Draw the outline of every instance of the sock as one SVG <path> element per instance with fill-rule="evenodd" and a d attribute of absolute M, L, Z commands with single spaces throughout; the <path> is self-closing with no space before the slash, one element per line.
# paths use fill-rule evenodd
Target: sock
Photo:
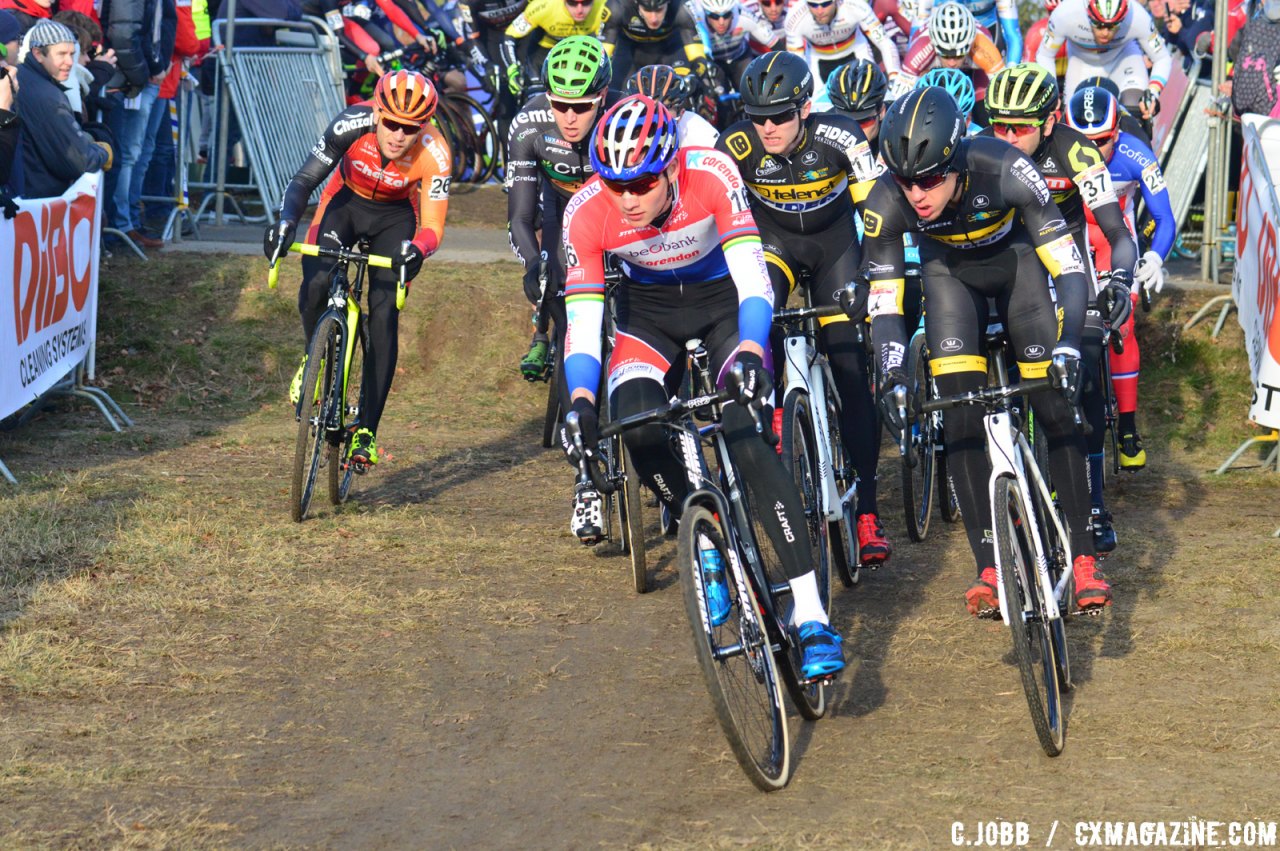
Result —
<path fill-rule="evenodd" d="M 815 572 L 810 571 L 800 577 L 789 581 L 795 607 L 792 616 L 792 624 L 797 627 L 806 622 L 817 621 L 825 625 L 829 624 L 828 616 L 823 608 L 819 594 Z"/>

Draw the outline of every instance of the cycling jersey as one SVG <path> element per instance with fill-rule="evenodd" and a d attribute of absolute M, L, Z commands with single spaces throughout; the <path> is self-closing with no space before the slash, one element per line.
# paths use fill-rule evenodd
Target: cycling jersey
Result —
<path fill-rule="evenodd" d="M 757 215 L 793 232 L 812 232 L 822 229 L 836 219 L 851 216 L 848 204 L 838 203 L 847 192 L 854 203 L 862 203 L 880 169 L 859 124 L 847 116 L 832 112 L 810 114 L 803 122 L 798 147 L 788 157 L 766 153 L 754 124 L 748 120 L 739 121 L 725 130 L 716 147 L 733 157 L 750 193 Z"/>
<path fill-rule="evenodd" d="M 695 13 L 696 6 L 677 0 L 667 3 L 665 15 L 657 28 L 649 29 L 642 16 L 637 0 L 615 0 L 601 34 L 606 50 L 613 59 L 615 77 L 626 77 L 633 69 L 652 64 L 669 64 L 680 57 L 692 61 L 706 57 L 707 51 L 701 15 Z"/>
<path fill-rule="evenodd" d="M 671 210 L 660 226 L 630 227 L 618 212 L 599 178 L 590 179 L 566 206 L 563 225 L 563 247 L 567 264 L 565 296 L 570 332 L 566 341 L 565 373 L 571 396 L 580 389 L 595 394 L 600 375 L 600 335 L 605 289 L 604 254 L 613 254 L 620 262 L 627 283 L 669 286 L 675 292 L 732 277 L 739 301 L 738 328 L 740 339 L 766 347 L 772 320 L 773 297 L 758 231 L 749 207 L 742 179 L 730 158 L 715 150 L 686 148 L 678 151 Z"/>
<path fill-rule="evenodd" d="M 743 10 L 754 14 L 772 28 L 772 34 L 768 41 L 762 41 L 753 36 L 748 39 L 748 46 L 753 53 L 760 54 L 773 51 L 778 40 L 786 37 L 785 23 L 789 4 L 786 0 L 782 0 L 783 9 L 778 15 L 776 19 L 770 20 L 763 11 L 759 0 L 743 0 L 740 5 Z M 739 81 L 734 79 L 733 83 L 736 88 Z"/>
<path fill-rule="evenodd" d="M 748 52 L 748 41 L 752 42 L 768 50 L 772 50 L 783 33 L 775 30 L 773 25 L 762 17 L 758 12 L 735 6 L 730 26 L 724 34 L 718 34 L 707 23 L 706 30 L 710 43 L 710 54 L 717 62 L 728 63 L 740 58 Z M 732 80 L 735 89 L 739 80 Z"/>
<path fill-rule="evenodd" d="M 714 147 L 719 137 L 719 131 L 708 121 L 691 109 L 686 109 L 680 116 L 678 120 L 678 143 L 680 147 Z"/>
<path fill-rule="evenodd" d="M 1132 219 L 1136 205 L 1134 198 L 1140 190 L 1147 209 L 1152 215 L 1156 224 L 1150 247 L 1164 259 L 1168 257 L 1177 235 L 1177 229 L 1166 182 L 1157 160 L 1148 145 L 1130 133 L 1121 131 L 1108 164 L 1110 175 L 1132 228 Z"/>
<path fill-rule="evenodd" d="M 1079 131 L 1058 121 L 1051 134 L 1032 158 L 1038 168 L 1083 255 L 1087 255 L 1086 208 L 1097 221 L 1112 248 L 1110 268 L 1119 268 L 1132 272 L 1137 261 L 1136 247 L 1130 238 L 1109 172 L 1097 147 Z M 994 132 L 988 127 L 980 135 L 993 138 Z"/>
<path fill-rule="evenodd" d="M 1024 41 L 1023 62 L 1035 62 L 1038 51 L 1048 24 L 1048 17 L 1035 21 L 1028 29 Z M 1064 77 L 1066 72 L 1066 62 L 1067 58 L 1065 44 L 1062 45 L 1055 56 L 1055 72 L 1058 78 Z"/>
<path fill-rule="evenodd" d="M 818 24 L 806 2 L 797 2 L 789 9 L 785 19 L 786 49 L 806 57 L 818 81 L 825 81 L 828 72 L 836 66 L 858 58 L 874 59 L 867 45 L 874 45 L 887 74 L 894 75 L 899 71 L 899 57 L 897 48 L 872 10 L 863 0 L 840 0 L 836 14 L 828 25 Z"/>
<path fill-rule="evenodd" d="M 313 222 L 321 222 L 326 203 L 344 186 L 363 198 L 377 202 L 411 201 L 417 216 L 417 228 L 412 240 L 427 257 L 436 251 L 442 238 L 450 185 L 452 156 L 448 144 L 431 124 L 424 125 L 418 139 L 399 159 L 389 161 L 383 157 L 377 145 L 372 102 L 368 101 L 344 109 L 330 124 L 286 189 L 280 212 L 280 219 L 298 222 L 314 190 L 332 173 L 325 187 Z"/>
<path fill-rule="evenodd" d="M 468 20 L 475 28 L 504 29 L 509 26 L 526 7 L 529 0 L 461 0 L 459 6 Z"/>
<path fill-rule="evenodd" d="M 1003 38 L 1005 62 L 1011 63 L 1019 61 L 1023 54 L 1023 38 L 1019 21 L 1017 5 L 1013 0 L 958 0 L 968 8 L 978 23 L 990 33 L 995 33 L 998 29 Z M 921 0 L 914 22 L 913 32 L 922 32 L 934 6 L 934 0 Z"/>
<path fill-rule="evenodd" d="M 1087 0 L 1064 0 L 1050 15 L 1035 61 L 1052 72 L 1056 66 L 1056 54 L 1065 42 L 1068 56 L 1068 69 L 1063 91 L 1072 93 L 1080 79 L 1100 73 L 1115 79 L 1122 92 L 1132 88 L 1145 88 L 1148 84 L 1145 66 L 1141 61 L 1143 53 L 1152 64 L 1149 81 L 1154 88 L 1161 89 L 1167 81 L 1172 67 L 1172 57 L 1146 9 L 1136 3 L 1131 3 L 1128 11 L 1110 41 L 1100 45 L 1094 37 L 1087 10 Z"/>
<path fill-rule="evenodd" d="M 902 61 L 900 74 L 893 81 L 886 96 L 887 103 L 912 90 L 921 76 L 939 65 L 936 49 L 928 32 L 924 31 L 913 39 Z M 961 68 L 970 72 L 974 84 L 976 97 L 979 103 L 984 99 L 989 78 L 1004 68 L 1005 63 L 998 48 L 985 30 L 979 29 L 976 33 L 973 45 Z"/>
<path fill-rule="evenodd" d="M 563 0 L 530 0 L 525 9 L 511 21 L 505 32 L 501 58 L 505 66 L 518 64 L 521 54 L 527 54 L 534 46 L 547 50 L 563 38 L 575 35 L 585 35 L 598 36 L 602 25 L 609 14 L 605 0 L 594 0 L 588 15 L 580 24 L 569 15 Z M 537 39 L 529 38 L 535 33 L 539 34 Z M 533 71 L 540 73 L 540 66 Z"/>

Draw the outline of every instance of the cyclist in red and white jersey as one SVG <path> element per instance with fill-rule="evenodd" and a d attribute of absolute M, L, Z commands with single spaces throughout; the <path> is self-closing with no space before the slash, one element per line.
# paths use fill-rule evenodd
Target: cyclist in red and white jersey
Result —
<path fill-rule="evenodd" d="M 564 216 L 564 249 L 568 264 L 566 299 L 568 317 L 565 374 L 588 452 L 597 442 L 596 392 L 601 372 L 601 326 L 605 301 L 604 258 L 608 253 L 620 261 L 623 277 L 618 296 L 616 342 L 608 368 L 609 405 L 616 419 L 661 406 L 668 400 L 668 383 L 679 377 L 687 340 L 703 340 L 720 381 L 736 363 L 745 375 L 735 401 L 723 408 L 723 431 L 749 493 L 767 494 L 773 505 L 753 518 L 764 527 L 789 579 L 795 605 L 793 620 L 804 654 L 802 670 L 807 678 L 833 675 L 844 667 L 839 636 L 828 625 L 811 562 L 807 523 L 796 488 L 775 451 L 761 439 L 746 406 L 768 404 L 773 383 L 763 361 L 772 319 L 773 296 L 759 236 L 738 171 L 730 157 L 710 149 L 677 148 L 675 121 L 666 108 L 644 95 L 625 97 L 600 120 L 591 147 L 595 175 L 571 199 Z M 629 430 L 624 437 L 640 476 L 674 516 L 680 515 L 688 480 L 662 426 Z M 582 486 L 576 496 L 572 530 L 586 542 L 598 540 L 603 529 L 599 493 Z M 711 618 L 729 616 L 723 566 L 704 561 Z M 565 447 L 573 463 L 579 460 L 576 447 Z"/>
<path fill-rule="evenodd" d="M 988 31 L 978 25 L 972 13 L 960 3 L 950 2 L 934 8 L 927 25 L 912 41 L 902 61 L 900 74 L 893 81 L 886 99 L 891 102 L 915 88 L 918 79 L 934 68 L 962 69 L 972 77 L 979 104 L 984 99 L 988 80 L 1005 67 L 1004 58 Z"/>
<path fill-rule="evenodd" d="M 351 457 L 359 469 L 377 463 L 376 432 L 394 374 L 398 352 L 398 313 L 395 296 L 401 268 L 411 281 L 442 241 L 450 184 L 452 159 L 449 145 L 429 123 L 439 99 L 431 82 L 417 72 L 399 71 L 379 78 L 373 100 L 345 108 L 330 124 L 286 189 L 276 225 L 267 228 L 263 249 L 268 258 L 280 255 L 294 240 L 296 228 L 314 190 L 328 178 L 306 240 L 330 248 L 352 248 L 360 238 L 369 238 L 370 253 L 393 257 L 395 269 L 368 269 L 368 323 L 370 347 L 365 363 L 364 386 L 373 390 L 360 414 L 360 426 L 352 441 Z M 326 306 L 330 260 L 304 257 L 299 303 L 305 341 L 309 339 Z M 306 360 L 305 354 L 290 389 L 291 402 L 298 403 Z"/>

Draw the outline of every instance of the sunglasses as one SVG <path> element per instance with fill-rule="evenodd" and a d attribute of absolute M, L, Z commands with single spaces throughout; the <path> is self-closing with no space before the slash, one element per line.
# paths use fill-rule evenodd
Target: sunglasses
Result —
<path fill-rule="evenodd" d="M 733 14 L 732 12 L 720 13 L 716 13 L 706 12 L 705 17 L 709 20 L 722 20 L 732 18 Z"/>
<path fill-rule="evenodd" d="M 776 126 L 780 126 L 789 122 L 796 118 L 799 112 L 799 108 L 793 107 L 784 112 L 772 115 L 763 116 L 755 115 L 749 116 L 751 122 L 757 126 L 763 126 L 767 123 L 771 122 Z"/>
<path fill-rule="evenodd" d="M 1120 22 L 1104 23 L 1090 19 L 1090 23 L 1093 29 L 1108 31 L 1117 29 L 1120 25 Z"/>
<path fill-rule="evenodd" d="M 897 175 L 893 175 L 894 181 L 904 190 L 916 187 L 922 190 L 927 191 L 934 189 L 941 185 L 946 179 L 950 172 L 944 172 L 940 174 L 914 178 L 905 178 Z"/>
<path fill-rule="evenodd" d="M 807 5 L 812 10 L 819 10 L 827 8 L 834 5 L 834 0 L 826 0 L 826 2 L 813 2 L 813 0 L 808 0 Z"/>
<path fill-rule="evenodd" d="M 601 178 L 602 181 L 610 191 L 617 195 L 628 193 L 637 196 L 647 195 L 653 190 L 662 177 L 658 175 L 648 175 L 629 181 L 618 181 Z"/>
<path fill-rule="evenodd" d="M 594 0 L 565 0 L 565 5 L 567 6 L 583 8 L 591 6 Z"/>
<path fill-rule="evenodd" d="M 391 132 L 399 131 L 407 136 L 412 136 L 418 134 L 421 130 L 421 126 L 417 125 L 401 123 L 383 116 L 380 120 L 384 128 Z"/>
<path fill-rule="evenodd" d="M 583 115 L 588 113 L 594 109 L 599 105 L 599 98 L 595 98 L 588 101 L 583 101 L 567 102 L 551 99 L 550 104 L 553 110 L 562 113 L 567 113 L 571 112 L 578 115 Z"/>
<path fill-rule="evenodd" d="M 1011 133 L 1019 138 L 1035 132 L 1044 125 L 1043 121 L 1032 123 L 1020 123 L 1016 124 L 996 121 L 992 121 L 990 125 L 994 134 L 1001 136 L 1008 135 Z"/>
<path fill-rule="evenodd" d="M 781 6 L 785 5 L 786 0 L 760 0 L 760 5 L 763 6 L 772 7 Z"/>

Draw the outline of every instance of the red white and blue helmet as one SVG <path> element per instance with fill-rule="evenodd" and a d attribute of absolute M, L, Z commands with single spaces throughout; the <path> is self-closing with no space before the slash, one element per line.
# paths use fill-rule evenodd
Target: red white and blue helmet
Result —
<path fill-rule="evenodd" d="M 671 163 L 678 149 L 677 122 L 666 107 L 648 96 L 637 94 L 622 99 L 605 113 L 597 125 L 590 151 L 590 158 L 594 171 L 607 181 L 627 182 L 650 175 L 658 175 Z"/>
<path fill-rule="evenodd" d="M 1099 86 L 1090 86 L 1077 89 L 1070 101 L 1066 112 L 1067 124 L 1091 139 L 1109 137 L 1115 133 L 1119 122 L 1119 109 L 1117 100 L 1108 90 Z"/>

